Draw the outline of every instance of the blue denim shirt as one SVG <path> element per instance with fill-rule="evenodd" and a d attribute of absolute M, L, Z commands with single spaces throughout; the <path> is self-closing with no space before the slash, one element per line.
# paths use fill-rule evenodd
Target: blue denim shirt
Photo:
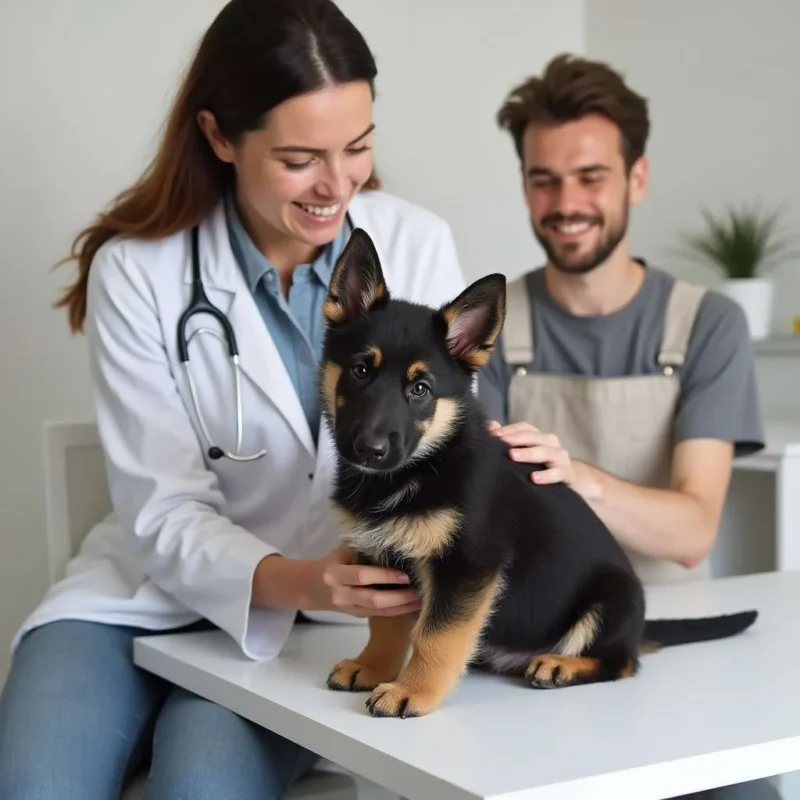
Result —
<path fill-rule="evenodd" d="M 346 221 L 336 239 L 322 249 L 313 263 L 300 265 L 294 270 L 288 299 L 283 296 L 277 271 L 257 248 L 244 227 L 230 192 L 225 205 L 228 232 L 233 252 L 249 286 L 259 310 L 287 370 L 305 413 L 314 441 L 318 439 L 320 416 L 317 377 L 325 325 L 321 310 L 322 304 L 326 296 L 333 268 L 349 237 L 350 231 Z"/>

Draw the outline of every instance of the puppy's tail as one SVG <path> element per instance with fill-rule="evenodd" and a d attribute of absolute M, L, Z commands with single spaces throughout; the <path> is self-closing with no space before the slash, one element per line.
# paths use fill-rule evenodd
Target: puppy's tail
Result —
<path fill-rule="evenodd" d="M 646 620 L 641 642 L 641 652 L 653 652 L 663 648 L 677 645 L 707 641 L 729 637 L 739 634 L 751 626 L 759 616 L 755 609 L 734 614 L 700 618 Z"/>

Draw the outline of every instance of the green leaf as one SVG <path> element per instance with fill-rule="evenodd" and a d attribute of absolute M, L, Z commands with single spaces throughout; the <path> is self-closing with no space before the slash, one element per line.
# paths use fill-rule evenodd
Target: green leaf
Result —
<path fill-rule="evenodd" d="M 756 202 L 752 207 L 744 205 L 740 208 L 729 207 L 726 214 L 716 216 L 704 207 L 699 210 L 706 224 L 703 230 L 678 234 L 681 246 L 670 250 L 692 261 L 712 266 L 729 278 L 752 278 L 775 265 L 779 260 L 798 255 L 798 251 L 789 250 L 791 241 L 786 238 L 775 239 L 780 208 L 762 215 Z"/>

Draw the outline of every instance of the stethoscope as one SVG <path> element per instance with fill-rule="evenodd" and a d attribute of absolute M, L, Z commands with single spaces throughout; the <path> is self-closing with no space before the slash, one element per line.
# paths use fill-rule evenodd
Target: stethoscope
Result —
<path fill-rule="evenodd" d="M 254 461 L 266 455 L 266 449 L 250 455 L 244 455 L 240 453 L 242 442 L 242 414 L 241 381 L 238 346 L 235 334 L 231 325 L 224 313 L 210 302 L 205 292 L 200 273 L 199 254 L 199 231 L 196 225 L 191 232 L 192 262 L 192 295 L 189 304 L 180 317 L 177 330 L 179 355 L 188 383 L 194 409 L 207 445 L 209 458 L 216 460 L 225 457 L 240 462 Z M 212 443 L 208 428 L 200 410 L 195 386 L 189 366 L 189 344 L 194 337 L 202 333 L 210 333 L 226 345 L 231 363 L 234 377 L 236 397 L 236 429 L 237 435 L 235 452 L 231 453 Z M 214 329 L 202 327 L 196 329 L 186 339 L 186 326 L 190 317 L 200 313 L 207 313 L 214 317 L 222 327 L 224 338 Z"/>

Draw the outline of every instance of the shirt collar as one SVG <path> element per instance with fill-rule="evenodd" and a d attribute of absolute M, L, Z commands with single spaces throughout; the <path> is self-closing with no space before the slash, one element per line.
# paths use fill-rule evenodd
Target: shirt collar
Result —
<path fill-rule="evenodd" d="M 235 204 L 232 192 L 227 192 L 225 199 L 225 213 L 228 232 L 234 255 L 245 277 L 251 292 L 255 292 L 259 284 L 267 274 L 277 274 L 274 266 L 258 249 L 245 229 Z M 298 270 L 310 270 L 324 287 L 328 287 L 333 269 L 351 233 L 350 219 L 346 217 L 345 221 L 335 239 L 323 247 L 312 264 L 298 265 Z"/>

